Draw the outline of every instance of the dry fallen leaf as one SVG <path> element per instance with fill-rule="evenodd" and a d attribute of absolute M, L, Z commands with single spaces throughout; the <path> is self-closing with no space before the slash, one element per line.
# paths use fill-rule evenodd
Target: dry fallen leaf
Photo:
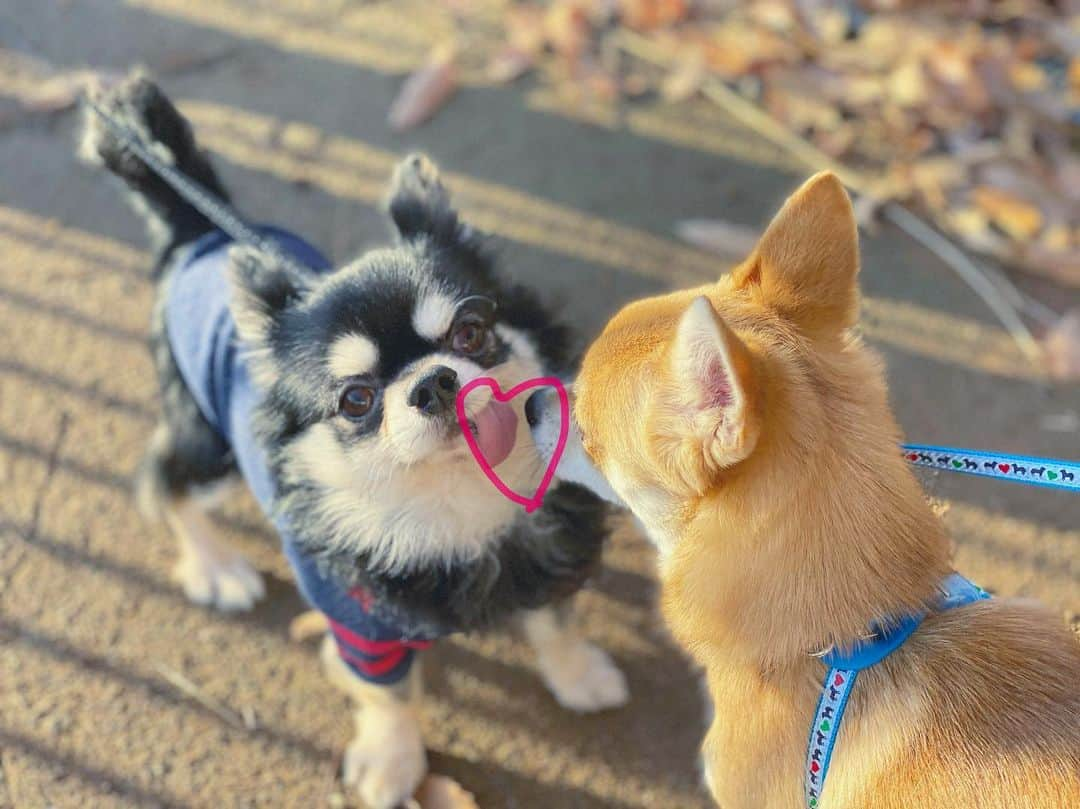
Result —
<path fill-rule="evenodd" d="M 556 53 L 571 62 L 576 62 L 580 59 L 588 44 L 590 36 L 590 26 L 586 10 L 580 0 L 555 0 L 548 9 L 543 19 L 543 29 L 547 42 Z"/>
<path fill-rule="evenodd" d="M 508 0 L 505 7 L 506 52 L 497 51 L 489 64 L 489 77 L 505 82 L 544 62 L 543 48 L 559 56 L 555 71 L 543 65 L 560 98 L 618 102 L 654 93 L 673 104 L 701 95 L 728 108 L 722 86 L 761 109 L 821 157 L 809 163 L 836 164 L 862 178 L 862 212 L 868 219 L 882 202 L 897 201 L 914 208 L 968 247 L 1018 267 L 1080 287 L 1079 246 L 1061 230 L 1073 226 L 1080 197 L 1080 161 L 1074 155 L 1080 113 L 1080 0 L 1059 3 L 1013 0 L 1006 5 L 982 2 L 936 4 L 921 0 L 615 0 Z"/>
<path fill-rule="evenodd" d="M 889 80 L 889 91 L 891 99 L 900 106 L 909 107 L 919 106 L 927 101 L 928 90 L 923 67 L 920 60 L 910 59 L 898 66 L 892 73 Z"/>
<path fill-rule="evenodd" d="M 507 44 L 511 49 L 536 56 L 543 50 L 545 43 L 545 14 L 542 8 L 530 5 L 513 7 L 508 10 L 504 18 L 504 22 L 506 29 Z"/>
<path fill-rule="evenodd" d="M 488 63 L 485 73 L 489 79 L 497 83 L 509 83 L 519 78 L 531 69 L 535 63 L 535 55 L 508 47 L 495 54 Z"/>
<path fill-rule="evenodd" d="M 456 49 L 451 45 L 442 45 L 433 50 L 430 59 L 404 82 L 388 113 L 388 123 L 392 129 L 399 131 L 411 128 L 428 119 L 445 104 L 458 88 L 458 72 L 456 62 Z"/>
<path fill-rule="evenodd" d="M 972 190 L 972 199 L 976 206 L 985 213 L 996 226 L 1014 238 L 1025 241 L 1031 239 L 1041 230 L 1043 223 L 1043 215 L 1037 206 L 1004 190 L 990 186 L 979 186 Z"/>
<path fill-rule="evenodd" d="M 700 49 L 693 49 L 680 58 L 673 70 L 665 77 L 660 87 L 660 94 L 664 100 L 672 103 L 682 101 L 694 95 L 700 88 L 707 76 L 707 68 L 704 52 Z"/>
<path fill-rule="evenodd" d="M 690 10 L 688 0 L 618 0 L 622 19 L 629 27 L 644 31 L 669 26 L 686 18 Z"/>

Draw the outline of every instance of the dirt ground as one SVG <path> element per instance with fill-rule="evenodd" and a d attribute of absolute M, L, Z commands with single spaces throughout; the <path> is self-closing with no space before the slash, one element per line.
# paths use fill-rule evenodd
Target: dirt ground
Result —
<path fill-rule="evenodd" d="M 155 386 L 144 342 L 151 293 L 139 227 L 111 186 L 71 157 L 76 114 L 20 108 L 18 78 L 0 74 L 0 807 L 205 807 L 346 805 L 336 776 L 340 755 L 352 732 L 347 702 L 323 680 L 312 646 L 288 642 L 287 623 L 303 609 L 272 534 L 247 500 L 230 505 L 219 522 L 268 577 L 269 597 L 250 615 L 223 616 L 188 604 L 169 580 L 172 547 L 162 529 L 144 524 L 133 509 L 128 481 L 157 413 Z M 629 112 L 571 109 L 540 85 L 497 89 L 473 81 L 433 122 L 402 137 L 387 130 L 384 115 L 405 71 L 421 58 L 446 21 L 424 4 L 230 0 L 3 0 L 0 4 L 0 47 L 60 68 L 149 66 L 187 110 L 245 212 L 255 220 L 286 223 L 342 261 L 386 232 L 376 207 L 397 154 L 422 147 L 449 172 L 449 185 L 473 222 L 494 234 L 509 273 L 541 288 L 586 339 L 621 302 L 651 291 L 713 277 L 725 264 L 673 240 L 676 221 L 709 216 L 754 225 L 763 223 L 803 172 L 782 156 L 707 107 L 644 105 Z M 428 698 L 423 719 L 433 769 L 463 781 L 485 807 L 646 807 L 650 809 L 705 807 L 694 763 L 704 715 L 696 675 L 668 639 L 656 612 L 652 553 L 630 525 L 621 521 L 603 571 L 580 600 L 586 631 L 613 653 L 628 674 L 633 702 L 618 712 L 579 719 L 559 710 L 533 673 L 524 644 L 507 634 L 451 639 L 424 655 Z M 864 236 L 865 333 L 887 358 L 895 405 L 911 441 L 1080 457 L 1080 391 L 1043 382 L 973 296 L 945 268 L 893 230 Z M 948 501 L 959 569 L 997 594 L 1039 597 L 1075 624 L 1080 610 L 1080 501 L 1061 493 L 955 476 L 925 479 L 932 494 Z M 1076 298 L 1042 287 L 1033 291 L 1061 308 Z"/>

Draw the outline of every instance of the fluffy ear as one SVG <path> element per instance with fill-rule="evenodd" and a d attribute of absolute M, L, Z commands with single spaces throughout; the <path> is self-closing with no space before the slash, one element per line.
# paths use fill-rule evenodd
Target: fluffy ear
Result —
<path fill-rule="evenodd" d="M 450 203 L 449 195 L 442 184 L 437 166 L 425 156 L 420 154 L 411 154 L 399 163 L 395 170 L 387 203 L 389 213 L 401 237 L 407 240 L 423 233 L 447 239 L 456 235 L 458 228 L 458 218 Z"/>
<path fill-rule="evenodd" d="M 857 321 L 859 300 L 857 281 L 859 258 L 857 228 L 850 200 L 838 178 L 830 172 L 822 172 L 811 178 L 787 200 L 762 237 L 750 258 L 733 272 L 736 287 L 758 287 L 763 300 L 797 325 L 810 332 L 836 331 L 852 326 Z"/>
<path fill-rule="evenodd" d="M 705 458 L 717 469 L 745 459 L 755 447 L 759 429 L 758 416 L 753 406 L 754 376 L 752 357 L 748 348 L 717 314 L 706 297 L 695 298 L 679 321 L 672 349 L 674 377 L 680 387 L 681 406 L 690 412 L 693 438 L 701 441 Z"/>
<path fill-rule="evenodd" d="M 241 341 L 250 349 L 263 348 L 274 321 L 288 305 L 301 297 L 307 288 L 308 281 L 293 270 L 283 265 L 272 256 L 254 247 L 246 245 L 234 245 L 228 250 L 229 272 L 231 287 L 230 307 Z"/>

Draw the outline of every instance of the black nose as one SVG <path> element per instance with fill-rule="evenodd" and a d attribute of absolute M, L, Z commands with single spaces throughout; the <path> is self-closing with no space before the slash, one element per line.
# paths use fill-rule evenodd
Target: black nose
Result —
<path fill-rule="evenodd" d="M 547 390 L 541 390 L 534 393 L 526 400 L 525 407 L 525 413 L 526 419 L 530 427 L 536 427 L 542 417 L 543 409 L 543 401 L 548 392 Z"/>
<path fill-rule="evenodd" d="M 457 371 L 444 366 L 435 366 L 424 375 L 409 394 L 407 401 L 409 405 L 417 408 L 427 415 L 436 415 L 454 411 L 455 401 L 459 388 Z"/>

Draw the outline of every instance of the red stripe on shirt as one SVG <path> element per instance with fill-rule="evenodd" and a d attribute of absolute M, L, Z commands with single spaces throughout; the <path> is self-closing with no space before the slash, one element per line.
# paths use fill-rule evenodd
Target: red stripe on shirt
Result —
<path fill-rule="evenodd" d="M 380 656 L 401 648 L 408 648 L 421 650 L 429 647 L 432 642 L 419 640 L 405 641 L 396 639 L 383 641 L 376 641 L 365 638 L 332 619 L 328 619 L 333 633 L 338 640 L 351 646 L 365 654 L 375 656 Z"/>
<path fill-rule="evenodd" d="M 357 667 L 365 674 L 372 676 L 381 676 L 391 671 L 400 664 L 409 651 L 403 646 L 374 661 L 367 661 L 351 654 L 346 650 L 339 646 L 339 654 L 348 662 Z"/>

